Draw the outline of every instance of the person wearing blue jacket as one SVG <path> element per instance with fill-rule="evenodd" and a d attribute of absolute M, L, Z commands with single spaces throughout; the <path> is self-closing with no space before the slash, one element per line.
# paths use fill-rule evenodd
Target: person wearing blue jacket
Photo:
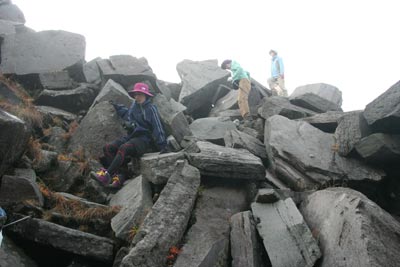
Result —
<path fill-rule="evenodd" d="M 140 157 L 155 145 L 161 153 L 167 153 L 167 142 L 165 132 L 161 123 L 156 106 L 151 103 L 150 99 L 153 95 L 149 91 L 148 85 L 144 83 L 136 83 L 131 91 L 127 93 L 135 99 L 129 109 L 123 105 L 112 103 L 117 113 L 124 121 L 124 128 L 128 131 L 126 135 L 108 144 L 103 147 L 104 156 L 102 162 L 105 167 L 96 172 L 92 172 L 91 176 L 102 184 L 108 186 L 116 188 L 120 188 L 124 181 L 123 175 L 119 171 L 120 167 L 129 161 L 129 157 Z"/>
<path fill-rule="evenodd" d="M 271 59 L 271 77 L 268 79 L 268 83 L 270 88 L 273 92 L 275 94 L 279 96 L 282 96 L 287 97 L 288 95 L 286 88 L 285 90 L 284 73 L 284 67 L 282 58 L 278 56 L 278 53 L 274 50 L 270 50 L 269 55 L 270 53 Z"/>

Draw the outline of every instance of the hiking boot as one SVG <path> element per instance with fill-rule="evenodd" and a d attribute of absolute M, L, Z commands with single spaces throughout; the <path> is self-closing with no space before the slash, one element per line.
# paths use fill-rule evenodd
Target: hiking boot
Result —
<path fill-rule="evenodd" d="M 109 174 L 106 169 L 102 168 L 99 171 L 95 172 L 92 171 L 90 174 L 91 178 L 95 179 L 97 181 L 103 185 L 105 185 L 104 186 L 109 184 L 111 180 L 111 176 Z"/>
<path fill-rule="evenodd" d="M 124 182 L 124 180 L 123 175 L 119 174 L 117 174 L 112 177 L 112 182 L 108 187 L 112 188 L 116 188 L 117 189 L 121 188 Z"/>

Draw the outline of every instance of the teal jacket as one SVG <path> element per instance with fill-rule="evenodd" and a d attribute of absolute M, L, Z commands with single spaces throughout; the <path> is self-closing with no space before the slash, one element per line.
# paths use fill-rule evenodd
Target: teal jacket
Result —
<path fill-rule="evenodd" d="M 239 64 L 239 63 L 233 60 L 232 60 L 231 64 L 232 78 L 233 81 L 240 80 L 244 78 L 250 80 L 250 76 L 248 72 L 243 69 Z"/>
<path fill-rule="evenodd" d="M 271 67 L 271 75 L 273 78 L 277 78 L 279 76 L 284 74 L 284 69 L 283 62 L 281 58 L 277 56 L 275 56 L 272 58 Z"/>

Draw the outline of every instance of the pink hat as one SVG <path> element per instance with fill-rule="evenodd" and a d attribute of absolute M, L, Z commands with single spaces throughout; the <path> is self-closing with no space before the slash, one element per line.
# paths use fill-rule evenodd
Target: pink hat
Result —
<path fill-rule="evenodd" d="M 128 92 L 129 95 L 132 96 L 135 94 L 133 93 L 141 93 L 145 94 L 149 96 L 153 96 L 154 95 L 149 92 L 149 88 L 147 84 L 143 83 L 136 83 L 131 91 Z"/>

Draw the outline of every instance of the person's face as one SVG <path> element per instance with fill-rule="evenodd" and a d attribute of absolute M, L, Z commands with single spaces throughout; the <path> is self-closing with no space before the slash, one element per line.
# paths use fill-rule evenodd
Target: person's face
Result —
<path fill-rule="evenodd" d="M 133 98 L 134 96 L 135 101 L 140 104 L 144 103 L 146 99 L 146 95 L 142 93 L 134 93 Z"/>
<path fill-rule="evenodd" d="M 274 57 L 276 54 L 273 52 L 271 52 L 269 53 L 271 57 Z"/>
<path fill-rule="evenodd" d="M 230 71 L 231 67 L 231 63 L 227 63 L 229 64 L 226 64 L 226 69 L 229 69 Z"/>

